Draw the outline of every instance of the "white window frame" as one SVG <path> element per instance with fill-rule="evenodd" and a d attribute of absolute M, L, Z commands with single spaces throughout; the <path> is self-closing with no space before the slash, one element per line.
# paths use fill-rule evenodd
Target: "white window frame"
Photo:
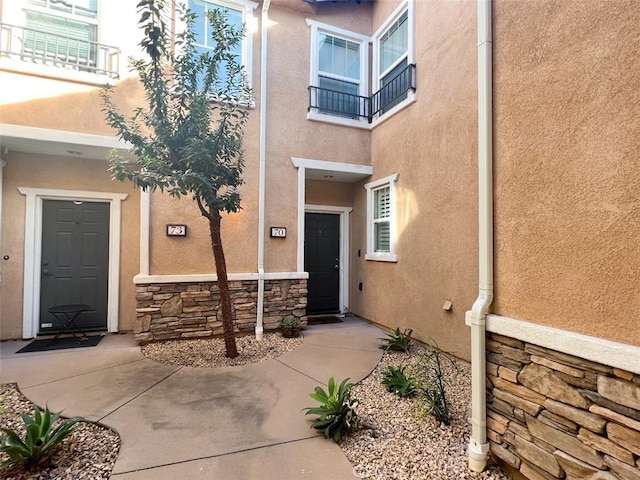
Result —
<path fill-rule="evenodd" d="M 367 252 L 364 259 L 373 261 L 398 262 L 397 247 L 397 223 L 396 200 L 396 183 L 399 177 L 397 173 L 366 184 L 365 185 L 367 200 Z M 390 205 L 390 215 L 389 219 L 390 233 L 390 252 L 375 252 L 374 192 L 382 187 L 389 187 Z"/>
<path fill-rule="evenodd" d="M 258 7 L 258 3 L 248 0 L 201 0 L 205 3 L 218 6 L 242 11 L 243 15 L 243 20 L 246 30 L 246 34 L 242 40 L 241 63 L 245 70 L 247 77 L 248 86 L 252 87 L 253 41 L 253 34 L 258 21 L 254 16 L 253 12 Z M 184 29 L 187 25 L 177 25 L 177 29 Z M 192 2 L 190 0 L 188 4 Z"/>
<path fill-rule="evenodd" d="M 319 72 L 318 68 L 319 58 L 319 51 L 318 47 L 320 34 L 324 34 L 344 39 L 359 44 L 360 48 L 360 81 L 358 91 L 358 95 L 365 96 L 369 96 L 369 65 L 368 46 L 370 39 L 368 36 L 360 34 L 327 24 L 308 19 L 305 21 L 311 30 L 310 41 L 310 85 L 319 86 Z M 308 120 L 315 120 L 347 126 L 352 126 L 364 128 L 370 128 L 366 118 L 355 119 L 345 118 L 338 116 L 314 111 L 310 111 L 307 115 Z"/>
<path fill-rule="evenodd" d="M 372 57 L 372 68 L 371 72 L 373 89 L 374 93 L 381 88 L 381 82 L 382 78 L 406 58 L 408 65 L 416 63 L 415 58 L 415 0 L 406 0 L 399 4 L 396 8 L 381 26 L 377 30 L 372 37 L 372 44 L 373 48 Z M 407 53 L 398 59 L 382 73 L 379 72 L 380 66 L 380 54 L 381 50 L 380 46 L 381 38 L 386 34 L 389 28 L 407 11 L 408 32 L 407 47 Z M 410 90 L 407 94 L 407 98 L 394 107 L 373 119 L 374 126 L 382 121 L 386 120 L 416 101 L 416 93 Z"/>

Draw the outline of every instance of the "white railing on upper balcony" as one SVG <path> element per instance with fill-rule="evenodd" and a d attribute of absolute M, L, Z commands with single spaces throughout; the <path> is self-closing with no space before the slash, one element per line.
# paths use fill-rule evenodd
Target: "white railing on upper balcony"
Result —
<path fill-rule="evenodd" d="M 78 71 L 88 72 L 113 78 L 119 78 L 119 63 L 120 51 L 118 47 L 110 46 L 91 41 L 53 34 L 25 27 L 16 26 L 0 22 L 0 56 L 19 61 Z"/>

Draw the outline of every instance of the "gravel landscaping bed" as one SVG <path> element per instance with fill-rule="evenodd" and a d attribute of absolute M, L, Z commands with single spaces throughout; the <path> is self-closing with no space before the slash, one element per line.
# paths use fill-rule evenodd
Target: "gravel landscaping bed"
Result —
<path fill-rule="evenodd" d="M 0 478 L 8 480 L 45 480 L 108 479 L 115 463 L 120 445 L 119 436 L 109 428 L 90 422 L 80 422 L 72 435 L 63 440 L 51 458 L 48 464 L 30 469 L 23 466 L 14 466 L 0 470 Z M 34 412 L 31 404 L 19 391 L 15 384 L 0 385 L 0 405 L 5 410 L 0 415 L 0 425 L 20 432 L 21 437 L 25 434 L 24 423 L 20 416 L 23 412 L 33 416 Z M 0 454 L 0 463 L 9 457 L 4 454 Z"/>
<path fill-rule="evenodd" d="M 386 352 L 376 369 L 364 380 L 352 388 L 352 397 L 360 402 L 356 409 L 361 425 L 359 429 L 346 435 L 340 445 L 345 454 L 354 466 L 354 476 L 374 480 L 431 480 L 468 479 L 507 480 L 511 477 L 495 465 L 480 473 L 471 472 L 468 468 L 467 448 L 470 432 L 470 425 L 468 421 L 468 410 L 471 393 L 471 382 L 469 365 L 456 361 L 457 370 L 447 362 L 442 363 L 446 374 L 446 393 L 451 403 L 452 422 L 450 426 L 442 425 L 421 409 L 417 397 L 401 398 L 385 389 L 381 382 L 388 365 L 405 366 L 407 375 L 413 375 L 412 371 L 423 348 L 413 344 L 409 353 L 399 352 Z"/>
<path fill-rule="evenodd" d="M 225 347 L 223 338 L 216 338 L 181 340 L 172 340 L 147 344 L 142 347 L 143 356 L 162 363 L 180 366 L 200 367 L 213 368 L 227 366 L 236 366 L 259 362 L 280 356 L 299 347 L 302 343 L 302 338 L 285 338 L 279 333 L 264 334 L 262 341 L 256 340 L 255 336 L 249 335 L 236 338 L 238 356 L 234 358 L 225 357 Z"/>

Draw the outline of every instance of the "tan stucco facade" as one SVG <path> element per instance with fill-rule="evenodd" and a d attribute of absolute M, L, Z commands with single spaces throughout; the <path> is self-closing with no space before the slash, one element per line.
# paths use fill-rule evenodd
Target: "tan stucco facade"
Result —
<path fill-rule="evenodd" d="M 640 263 L 640 212 L 638 154 L 640 127 L 637 107 L 640 100 L 637 26 L 640 20 L 637 2 L 570 2 L 556 1 L 526 2 L 496 1 L 494 9 L 495 114 L 496 294 L 493 310 L 502 315 L 640 347 L 638 328 L 640 297 L 638 270 Z"/>

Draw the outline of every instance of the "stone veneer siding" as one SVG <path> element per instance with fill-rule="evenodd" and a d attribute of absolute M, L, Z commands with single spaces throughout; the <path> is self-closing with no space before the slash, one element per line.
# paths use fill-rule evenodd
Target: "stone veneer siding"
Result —
<path fill-rule="evenodd" d="M 222 315 L 220 308 L 220 296 L 216 282 L 197 282 L 195 283 L 183 283 L 141 284 L 136 286 L 137 316 L 134 332 L 136 340 L 141 343 L 163 340 L 185 338 L 204 338 L 223 334 Z M 306 326 L 307 280 L 266 280 L 264 288 L 264 330 L 278 329 L 284 316 L 293 315 L 301 319 L 302 326 Z M 229 281 L 233 307 L 235 332 L 253 330 L 256 324 L 257 312 L 258 280 Z"/>
<path fill-rule="evenodd" d="M 535 480 L 576 479 L 607 480 L 640 480 L 640 376 L 632 373 L 499 335 L 491 334 L 487 338 L 487 389 L 487 431 L 493 455 L 521 473 L 526 478 Z"/>

